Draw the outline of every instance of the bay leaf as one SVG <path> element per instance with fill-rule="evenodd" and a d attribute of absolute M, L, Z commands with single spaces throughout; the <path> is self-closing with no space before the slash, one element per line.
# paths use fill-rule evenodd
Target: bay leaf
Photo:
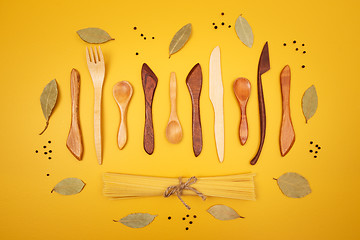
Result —
<path fill-rule="evenodd" d="M 219 220 L 230 220 L 240 218 L 245 218 L 241 216 L 233 209 L 232 208 L 225 205 L 214 205 L 207 210 L 212 216 Z"/>
<path fill-rule="evenodd" d="M 294 198 L 301 198 L 311 193 L 311 189 L 308 182 L 306 178 L 305 178 L 299 174 L 294 172 L 287 172 L 279 177 L 277 180 L 278 185 L 283 194 L 289 197 Z"/>
<path fill-rule="evenodd" d="M 313 85 L 307 89 L 304 93 L 304 94 L 302 98 L 302 108 L 304 116 L 305 116 L 306 122 L 307 123 L 310 118 L 314 115 L 317 109 L 318 105 L 318 98 L 315 86 Z"/>
<path fill-rule="evenodd" d="M 78 193 L 82 191 L 85 186 L 85 183 L 81 180 L 77 178 L 67 178 L 65 179 L 64 179 L 57 184 L 56 185 L 51 192 L 55 191 L 56 192 L 63 195 L 73 195 Z"/>
<path fill-rule="evenodd" d="M 191 22 L 181 28 L 174 36 L 170 44 L 169 49 L 169 57 L 170 59 L 171 55 L 175 53 L 181 49 L 185 44 L 188 40 L 191 34 L 192 28 Z"/>
<path fill-rule="evenodd" d="M 235 25 L 235 29 L 236 33 L 239 38 L 247 47 L 251 48 L 253 44 L 254 38 L 251 26 L 249 24 L 245 18 L 240 15 L 237 19 Z"/>
<path fill-rule="evenodd" d="M 148 225 L 154 220 L 157 215 L 153 215 L 146 213 L 133 213 L 135 214 L 130 214 L 123 218 L 118 221 L 114 220 L 114 222 L 119 222 L 129 227 L 134 228 L 140 228 L 144 227 Z"/>
<path fill-rule="evenodd" d="M 105 31 L 99 28 L 84 28 L 86 29 L 81 29 L 77 31 L 77 33 L 83 41 L 90 43 L 97 44 L 104 43 L 114 39 Z"/>
<path fill-rule="evenodd" d="M 45 129 L 39 134 L 41 135 L 47 128 L 49 123 L 49 119 L 57 100 L 58 94 L 58 90 L 57 83 L 55 79 L 54 79 L 48 83 L 43 90 L 43 91 L 40 97 L 41 109 L 42 107 L 43 114 L 46 120 L 46 124 Z"/>

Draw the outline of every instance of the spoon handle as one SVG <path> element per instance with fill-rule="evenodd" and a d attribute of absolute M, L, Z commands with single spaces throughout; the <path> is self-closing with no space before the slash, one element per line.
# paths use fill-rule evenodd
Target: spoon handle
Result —
<path fill-rule="evenodd" d="M 244 145 L 246 143 L 248 136 L 248 126 L 246 112 L 246 104 L 244 107 L 243 105 L 240 107 L 241 111 L 241 117 L 239 129 L 239 136 L 241 144 Z"/>
<path fill-rule="evenodd" d="M 80 77 L 79 73 L 76 69 L 72 69 L 70 79 L 71 97 L 72 101 L 71 102 L 72 106 L 71 111 L 72 116 L 71 119 L 71 125 L 68 136 L 67 140 L 66 145 L 69 150 L 78 160 L 82 160 L 83 150 L 82 137 L 79 120 L 79 104 L 80 82 Z"/>
<path fill-rule="evenodd" d="M 177 114 L 176 97 L 177 97 L 176 94 L 177 89 L 176 76 L 175 72 L 171 72 L 170 77 L 170 99 L 171 109 L 169 121 L 176 120 L 177 120 Z"/>
<path fill-rule="evenodd" d="M 127 112 L 127 108 L 123 109 L 124 108 L 120 108 L 121 114 L 120 124 L 118 134 L 118 145 L 119 149 L 123 149 L 127 141 L 127 123 L 126 125 L 127 117 L 126 119 Z"/>
<path fill-rule="evenodd" d="M 282 97 L 282 120 L 280 132 L 280 147 L 281 155 L 284 156 L 289 152 L 293 145 L 295 140 L 295 134 L 291 119 L 290 110 L 290 91 L 291 75 L 290 68 L 287 64 L 287 66 L 285 66 L 281 73 L 280 78 Z"/>

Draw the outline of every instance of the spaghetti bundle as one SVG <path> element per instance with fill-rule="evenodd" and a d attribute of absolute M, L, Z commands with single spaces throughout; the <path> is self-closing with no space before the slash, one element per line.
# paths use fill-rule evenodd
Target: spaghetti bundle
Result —
<path fill-rule="evenodd" d="M 191 195 L 195 196 L 201 194 L 207 197 L 217 197 L 247 200 L 255 200 L 255 191 L 254 178 L 255 174 L 251 173 L 224 176 L 189 178 L 180 179 L 180 184 L 178 178 L 133 175 L 116 173 L 104 173 L 104 187 L 103 192 L 106 197 L 117 199 L 133 198 L 137 197 L 166 196 L 165 192 L 172 188 L 178 189 L 180 185 L 183 187 L 177 194 L 181 201 L 180 195 Z M 185 184 L 191 185 L 191 187 L 184 187 Z M 197 192 L 191 189 L 195 189 Z"/>

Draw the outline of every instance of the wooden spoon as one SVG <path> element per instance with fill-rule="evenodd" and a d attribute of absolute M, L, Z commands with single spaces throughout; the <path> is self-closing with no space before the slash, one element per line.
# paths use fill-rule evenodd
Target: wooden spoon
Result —
<path fill-rule="evenodd" d="M 280 76 L 281 89 L 282 93 L 282 120 L 280 134 L 280 145 L 281 155 L 284 156 L 289 152 L 293 145 L 295 141 L 295 134 L 291 119 L 290 110 L 290 85 L 291 75 L 290 68 L 287 64 L 283 69 Z"/>
<path fill-rule="evenodd" d="M 170 94 L 171 110 L 168 124 L 166 128 L 166 134 L 167 140 L 171 143 L 175 144 L 180 142 L 182 138 L 182 128 L 177 115 L 176 100 L 176 76 L 174 72 L 171 72 L 170 79 Z"/>
<path fill-rule="evenodd" d="M 117 83 L 116 83 L 113 88 L 113 95 L 118 106 L 120 110 L 120 114 L 121 116 L 118 134 L 118 145 L 119 149 L 123 149 L 127 141 L 127 126 L 126 122 L 127 108 L 132 96 L 133 91 L 132 87 L 130 83 L 126 81 L 122 81 Z"/>
<path fill-rule="evenodd" d="M 142 67 L 141 75 L 142 79 L 142 83 L 145 97 L 145 118 L 144 137 L 143 142 L 145 151 L 150 155 L 153 153 L 154 149 L 154 134 L 152 114 L 152 105 L 154 93 L 157 85 L 158 80 L 155 74 L 154 73 L 146 63 L 144 63 Z"/>
<path fill-rule="evenodd" d="M 76 69 L 72 69 L 70 78 L 71 98 L 72 102 L 71 115 L 72 113 L 71 120 L 71 125 L 68 136 L 67 140 L 66 145 L 69 150 L 78 160 L 82 160 L 83 150 L 82 136 L 81 132 L 79 120 L 79 104 L 80 82 L 80 77 L 79 73 Z"/>
<path fill-rule="evenodd" d="M 250 94 L 251 89 L 251 85 L 248 79 L 244 78 L 240 78 L 236 79 L 233 85 L 234 92 L 239 103 L 241 112 L 241 117 L 239 129 L 239 136 L 241 144 L 243 145 L 246 143 L 248 136 L 248 126 L 246 112 L 246 108 L 247 104 Z"/>
<path fill-rule="evenodd" d="M 192 130 L 193 146 L 193 150 L 196 157 L 201 153 L 202 149 L 202 133 L 200 115 L 200 110 L 199 101 L 201 92 L 202 84 L 202 71 L 201 67 L 199 63 L 197 63 L 191 70 L 188 75 L 186 81 L 187 86 L 191 96 L 192 102 Z"/>

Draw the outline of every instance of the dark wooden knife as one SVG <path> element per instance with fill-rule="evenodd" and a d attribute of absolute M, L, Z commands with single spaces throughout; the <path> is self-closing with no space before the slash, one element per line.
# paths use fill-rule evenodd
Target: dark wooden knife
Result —
<path fill-rule="evenodd" d="M 192 102 L 192 130 L 193 146 L 193 150 L 196 157 L 201 153 L 202 149 L 202 132 L 201 127 L 200 112 L 199 101 L 201 92 L 202 84 L 202 72 L 201 67 L 199 63 L 197 63 L 191 70 L 188 75 L 186 79 L 186 83 L 191 96 Z"/>
<path fill-rule="evenodd" d="M 80 81 L 80 77 L 79 73 L 76 69 L 72 69 L 70 77 L 70 85 L 72 105 L 71 110 L 71 125 L 68 136 L 67 140 L 66 145 L 69 150 L 78 160 L 82 160 L 83 150 L 82 135 L 80 127 L 79 118 L 79 103 Z"/>
<path fill-rule="evenodd" d="M 145 97 L 145 119 L 144 136 L 143 143 L 145 151 L 150 155 L 153 153 L 154 149 L 154 134 L 152 114 L 152 105 L 154 93 L 157 85 L 158 80 L 155 74 L 154 73 L 146 63 L 144 63 L 142 67 L 141 75 L 142 79 L 142 83 Z"/>
<path fill-rule="evenodd" d="M 259 147 L 256 154 L 252 160 L 249 162 L 253 165 L 254 165 L 256 164 L 260 156 L 263 146 L 265 137 L 266 129 L 266 115 L 264 99 L 262 81 L 262 77 L 261 79 L 262 74 L 266 73 L 270 68 L 269 54 L 268 47 L 268 42 L 266 42 L 262 50 L 262 52 L 259 60 L 258 69 L 257 79 L 258 101 L 259 106 L 260 126 L 260 142 Z"/>

